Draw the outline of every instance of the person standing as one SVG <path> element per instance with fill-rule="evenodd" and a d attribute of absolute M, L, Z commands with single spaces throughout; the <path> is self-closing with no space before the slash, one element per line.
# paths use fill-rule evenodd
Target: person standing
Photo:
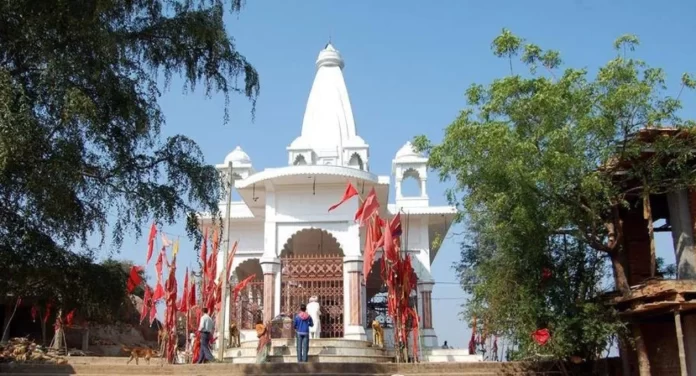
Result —
<path fill-rule="evenodd" d="M 270 325 L 270 321 L 264 325 L 262 321 L 258 320 L 255 327 L 257 334 L 258 341 L 257 350 L 257 354 L 256 363 L 258 364 L 265 363 L 270 353 L 272 340 L 271 341 Z"/>
<path fill-rule="evenodd" d="M 314 326 L 312 318 L 306 311 L 306 304 L 301 304 L 299 312 L 295 315 L 294 322 L 294 328 L 296 332 L 297 350 L 297 356 L 298 362 L 308 362 L 309 338 L 309 328 Z"/>
<path fill-rule="evenodd" d="M 198 329 L 200 334 L 200 346 L 199 357 L 196 363 L 204 363 L 213 360 L 213 356 L 210 350 L 210 341 L 211 335 L 214 329 L 214 323 L 212 319 L 208 314 L 208 308 L 202 308 L 202 316 L 201 316 Z"/>

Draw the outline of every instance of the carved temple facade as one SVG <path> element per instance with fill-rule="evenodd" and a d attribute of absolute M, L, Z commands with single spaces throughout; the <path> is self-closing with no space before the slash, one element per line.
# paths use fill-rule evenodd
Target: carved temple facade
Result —
<path fill-rule="evenodd" d="M 344 62 L 339 52 L 329 43 L 319 54 L 316 63 L 316 74 L 308 99 L 300 135 L 287 147 L 288 166 L 255 171 L 249 156 L 238 146 L 217 167 L 223 176 L 233 171 L 233 188 L 241 199 L 230 204 L 230 239 L 239 243 L 233 265 L 232 284 L 251 275 L 256 276 L 237 301 L 226 303 L 225 323 L 236 320 L 241 326 L 243 341 L 257 339 L 251 330 L 255 320 L 268 320 L 282 313 L 292 314 L 312 296 L 317 295 L 321 305 L 322 337 L 366 340 L 370 334 L 369 324 L 377 318 L 389 332 L 391 320 L 386 314 L 386 291 L 379 274 L 380 252 L 366 281 L 362 275 L 363 265 L 364 230 L 353 219 L 360 202 L 355 197 L 331 212 L 326 211 L 342 197 L 347 182 L 351 182 L 363 200 L 373 187 L 381 204 L 379 215 L 385 219 L 402 212 L 402 248 L 412 256 L 418 280 L 417 293 L 412 295 L 420 315 L 422 345 L 434 348 L 438 343 L 433 324 L 431 295 L 435 280 L 431 274 L 431 265 L 439 250 L 439 242 L 433 240 L 445 237 L 454 218 L 455 208 L 447 206 L 430 206 L 426 188 L 427 177 L 426 158 L 415 151 L 407 141 L 392 160 L 392 176 L 379 176 L 370 172 L 369 145 L 358 135 L 343 75 Z M 406 179 L 416 179 L 420 192 L 413 195 L 404 194 L 401 183 Z M 212 226 L 211 215 L 199 213 L 201 227 Z M 223 194 L 220 211 L 226 213 L 226 198 Z M 394 202 L 388 205 L 394 178 Z M 394 337 L 386 333 L 387 344 Z"/>

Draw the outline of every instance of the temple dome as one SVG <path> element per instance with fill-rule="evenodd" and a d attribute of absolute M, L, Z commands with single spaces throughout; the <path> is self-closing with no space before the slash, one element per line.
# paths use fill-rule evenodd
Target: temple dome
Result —
<path fill-rule="evenodd" d="M 248 154 L 244 152 L 240 146 L 238 146 L 225 157 L 224 164 L 229 164 L 230 161 L 234 164 L 251 164 L 251 160 Z"/>
<path fill-rule="evenodd" d="M 414 159 L 419 159 L 424 158 L 422 154 L 418 153 L 410 141 L 407 141 L 397 152 L 395 156 L 395 160 Z"/>

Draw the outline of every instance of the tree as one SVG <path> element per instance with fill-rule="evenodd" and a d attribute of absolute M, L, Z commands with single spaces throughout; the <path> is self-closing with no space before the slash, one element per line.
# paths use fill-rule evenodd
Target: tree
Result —
<path fill-rule="evenodd" d="M 469 226 L 470 240 L 462 245 L 461 260 L 455 267 L 463 288 L 470 296 L 464 312 L 466 319 L 476 317 L 480 328 L 485 328 L 485 332 L 505 337 L 514 348 L 508 352 L 508 358 L 519 360 L 534 358 L 541 354 L 550 355 L 563 360 L 573 356 L 585 359 L 596 359 L 608 348 L 615 334 L 623 331 L 623 327 L 614 311 L 609 309 L 598 299 L 606 269 L 603 258 L 583 244 L 566 235 L 554 235 L 543 238 L 531 236 L 525 244 L 501 239 L 493 224 L 486 222 L 478 222 Z M 534 342 L 531 334 L 538 329 L 550 329 L 554 339 L 542 348 Z"/>
<path fill-rule="evenodd" d="M 73 0 L 39 1 L 20 0 L 0 3 L 0 198 L 0 238 L 10 237 L 17 250 L 34 251 L 8 229 L 19 226 L 50 237 L 59 247 L 68 248 L 79 242 L 86 246 L 88 235 L 100 232 L 103 242 L 106 226 L 113 225 L 113 245 L 120 246 L 125 231 L 133 230 L 139 235 L 144 224 L 154 218 L 159 222 L 171 223 L 188 214 L 188 230 L 194 235 L 197 225 L 193 214 L 197 209 L 216 213 L 221 181 L 213 166 L 205 164 L 201 150 L 193 140 L 180 134 L 161 140 L 160 131 L 166 122 L 156 100 L 175 75 L 182 76 L 186 90 L 202 84 L 206 93 L 221 92 L 227 99 L 231 93 L 242 93 L 254 103 L 259 92 L 258 73 L 236 49 L 223 21 L 225 10 L 240 11 L 242 0 L 205 0 L 81 1 Z M 237 86 L 237 78 L 243 78 L 244 85 Z M 158 77 L 164 77 L 164 86 L 159 84 Z"/>
<path fill-rule="evenodd" d="M 442 180 L 455 179 L 455 186 L 448 191 L 448 198 L 462 210 L 464 218 L 472 223 L 487 223 L 496 252 L 507 249 L 525 253 L 525 257 L 508 261 L 539 267 L 540 263 L 527 261 L 526 252 L 539 256 L 552 251 L 551 245 L 559 234 L 565 234 L 585 252 L 596 252 L 610 259 L 616 288 L 623 294 L 630 293 L 625 267 L 626 257 L 623 247 L 623 224 L 620 214 L 630 206 L 629 196 L 637 189 L 642 196 L 687 187 L 696 181 L 691 148 L 695 141 L 694 122 L 679 119 L 680 100 L 663 94 L 666 88 L 664 71 L 628 56 L 638 44 L 638 38 L 628 35 L 620 37 L 614 44 L 617 55 L 590 78 L 586 69 L 560 68 L 562 64 L 559 52 L 540 48 L 504 30 L 491 46 L 495 55 L 508 59 L 511 75 L 495 80 L 488 86 L 474 84 L 466 92 L 467 106 L 446 130 L 443 141 L 435 146 L 424 136 L 416 137 L 415 146 L 429 154 L 431 167 L 438 170 Z M 645 141 L 636 136 L 642 129 L 659 127 L 665 125 L 675 126 L 681 137 L 658 137 L 650 143 L 653 154 L 645 155 Z M 513 72 L 517 56 L 530 72 L 526 77 Z M 694 80 L 686 74 L 682 77 L 682 89 L 695 87 Z M 538 270 L 527 278 L 538 278 Z M 593 259 L 586 254 L 585 262 Z M 480 265 L 471 265 L 477 271 Z"/>
<path fill-rule="evenodd" d="M 15 229 L 17 237 L 21 239 L 21 245 L 0 241 L 0 256 L 3 261 L 0 265 L 0 289 L 3 293 L 3 298 L 9 294 L 16 297 L 21 297 L 26 302 L 31 302 L 43 309 L 49 304 L 53 307 L 52 311 L 53 315 L 61 308 L 64 314 L 76 308 L 78 316 L 91 322 L 110 323 L 121 320 L 127 300 L 126 283 L 129 273 L 125 266 L 129 263 L 110 260 L 98 263 L 88 256 L 75 253 L 55 246 L 51 238 L 38 232 L 26 231 Z"/>

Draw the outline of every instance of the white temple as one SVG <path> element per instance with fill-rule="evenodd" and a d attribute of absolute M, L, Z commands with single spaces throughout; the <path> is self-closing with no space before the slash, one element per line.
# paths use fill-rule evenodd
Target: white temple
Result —
<path fill-rule="evenodd" d="M 232 284 L 252 275 L 256 276 L 237 301 L 226 304 L 226 323 L 231 319 L 241 324 L 242 341 L 257 339 L 251 330 L 256 319 L 268 320 L 282 313 L 293 313 L 312 296 L 318 296 L 322 309 L 321 337 L 367 340 L 373 318 L 379 320 L 388 332 L 391 320 L 385 315 L 386 303 L 380 273 L 380 252 L 365 284 L 362 274 L 364 231 L 353 219 L 360 201 L 355 196 L 330 213 L 328 208 L 342 197 L 347 182 L 351 182 L 363 199 L 374 186 L 381 206 L 379 215 L 385 219 L 402 212 L 402 249 L 411 254 L 418 279 L 416 300 L 420 316 L 422 343 L 425 347 L 436 347 L 438 343 L 432 321 L 431 293 L 435 282 L 431 272 L 431 265 L 438 252 L 439 244 L 433 244 L 433 239 L 445 237 L 455 215 L 455 208 L 448 206 L 430 206 L 426 188 L 427 175 L 426 158 L 415 152 L 410 142 L 406 142 L 396 153 L 392 163 L 395 201 L 387 205 L 391 191 L 391 176 L 379 176 L 370 172 L 369 145 L 358 135 L 343 74 L 344 62 L 339 52 L 329 43 L 319 54 L 316 63 L 316 74 L 308 99 L 300 135 L 287 147 L 288 166 L 255 171 L 249 156 L 238 145 L 217 167 L 221 174 L 227 174 L 231 163 L 235 188 L 242 200 L 231 203 L 231 242 L 238 241 L 238 249 L 233 263 Z M 410 197 L 401 193 L 403 179 L 416 179 L 421 193 Z M 200 226 L 212 226 L 212 216 L 200 213 Z M 226 212 L 226 201 L 222 197 L 219 210 Z M 393 336 L 387 333 L 385 337 L 388 345 Z M 217 270 L 224 270 L 221 263 Z"/>

